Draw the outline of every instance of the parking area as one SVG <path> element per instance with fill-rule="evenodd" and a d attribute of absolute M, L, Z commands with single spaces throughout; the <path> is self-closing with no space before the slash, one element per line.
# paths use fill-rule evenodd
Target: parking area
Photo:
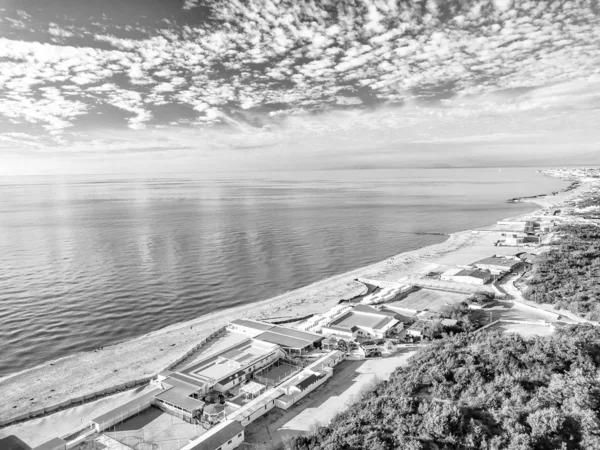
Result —
<path fill-rule="evenodd" d="M 359 399 L 361 395 L 377 382 L 387 379 L 396 368 L 407 364 L 409 358 L 415 354 L 416 350 L 410 349 L 396 354 L 390 357 L 365 360 L 346 360 L 334 367 L 334 375 L 322 386 L 301 400 L 287 411 L 275 408 L 266 415 L 249 425 L 246 429 L 245 449 L 270 449 L 282 444 L 289 437 L 309 433 L 312 427 L 319 424 L 327 424 L 340 412 Z"/>

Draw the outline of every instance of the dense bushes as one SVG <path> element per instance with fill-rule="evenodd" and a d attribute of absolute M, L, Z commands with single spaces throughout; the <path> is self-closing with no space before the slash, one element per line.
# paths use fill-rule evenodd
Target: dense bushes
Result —
<path fill-rule="evenodd" d="M 592 225 L 583 226 L 565 226 L 560 231 L 560 241 L 554 248 L 536 258 L 532 271 L 532 278 L 524 296 L 529 299 L 539 303 L 550 303 L 578 314 L 587 315 L 589 319 L 600 320 L 600 287 L 598 283 L 600 279 L 600 228 Z"/>
<path fill-rule="evenodd" d="M 526 339 L 515 334 L 484 333 L 468 336 L 464 334 L 448 337 L 420 352 L 409 367 L 398 369 L 387 383 L 377 389 L 377 395 L 369 395 L 336 417 L 329 426 L 320 428 L 314 435 L 295 438 L 287 444 L 290 449 L 317 449 L 325 450 L 344 449 L 519 449 L 600 449 L 600 329 L 588 326 L 566 328 L 549 337 Z"/>

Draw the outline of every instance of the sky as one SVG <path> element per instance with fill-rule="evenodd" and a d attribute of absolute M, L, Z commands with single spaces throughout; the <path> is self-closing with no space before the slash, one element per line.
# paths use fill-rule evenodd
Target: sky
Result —
<path fill-rule="evenodd" d="M 600 5 L 598 0 L 549 1 L 475 0 L 322 0 L 0 0 L 0 176 L 105 173 L 158 173 L 269 170 L 364 169 L 368 168 L 596 164 L 600 162 Z"/>

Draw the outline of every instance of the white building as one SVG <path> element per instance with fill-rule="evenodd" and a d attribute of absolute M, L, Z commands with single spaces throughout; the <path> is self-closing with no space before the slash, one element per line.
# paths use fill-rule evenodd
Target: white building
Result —
<path fill-rule="evenodd" d="M 517 258 L 510 257 L 506 256 L 500 256 L 496 255 L 476 262 L 471 265 L 477 268 L 490 271 L 494 275 L 507 273 L 512 271 L 521 261 Z"/>
<path fill-rule="evenodd" d="M 491 273 L 487 270 L 471 269 L 466 269 L 456 268 L 445 271 L 440 277 L 441 280 L 469 284 L 482 285 L 488 282 L 492 277 Z"/>
<path fill-rule="evenodd" d="M 388 332 L 393 328 L 398 326 L 402 327 L 403 325 L 399 320 L 395 318 L 395 314 L 391 312 L 384 312 L 370 306 L 364 305 L 357 305 L 351 310 L 336 319 L 328 325 L 322 328 L 322 333 L 326 336 L 336 335 L 349 338 L 358 337 L 379 339 L 385 337 Z"/>
<path fill-rule="evenodd" d="M 239 422 L 235 420 L 227 420 L 217 425 L 198 438 L 181 448 L 181 450 L 231 450 L 240 446 L 244 440 L 244 426 Z"/>

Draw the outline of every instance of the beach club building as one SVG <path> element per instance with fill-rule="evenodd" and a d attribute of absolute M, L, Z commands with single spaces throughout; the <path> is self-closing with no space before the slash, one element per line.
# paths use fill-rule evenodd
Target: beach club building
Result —
<path fill-rule="evenodd" d="M 351 310 L 343 314 L 334 320 L 327 326 L 323 326 L 321 332 L 326 336 L 337 336 L 348 339 L 359 338 L 367 338 L 380 339 L 385 337 L 392 328 L 404 325 L 395 316 L 394 312 L 388 311 L 382 311 L 367 305 L 357 305 Z"/>
<path fill-rule="evenodd" d="M 253 320 L 243 319 L 233 320 L 226 329 L 233 332 L 242 333 L 252 337 L 256 340 L 274 344 L 282 348 L 291 355 L 301 355 L 320 347 L 320 343 L 325 337 L 319 334 Z"/>
<path fill-rule="evenodd" d="M 499 256 L 498 255 L 483 259 L 472 264 L 476 268 L 489 271 L 491 274 L 495 275 L 504 274 L 510 272 L 515 269 L 515 267 L 519 265 L 521 261 L 517 257 Z"/>
<path fill-rule="evenodd" d="M 440 277 L 441 280 L 462 283 L 478 285 L 482 285 L 488 282 L 493 277 L 489 270 L 473 269 L 467 269 L 455 268 L 445 271 Z"/>

